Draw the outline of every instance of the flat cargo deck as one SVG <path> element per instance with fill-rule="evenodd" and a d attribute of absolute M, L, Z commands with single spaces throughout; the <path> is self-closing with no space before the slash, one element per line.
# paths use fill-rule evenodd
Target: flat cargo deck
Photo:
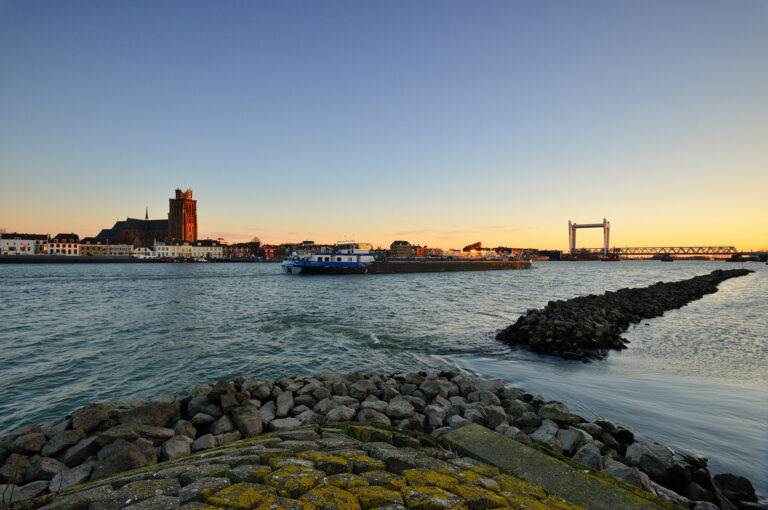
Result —
<path fill-rule="evenodd" d="M 367 271 L 370 274 L 411 273 L 428 272 L 478 271 L 528 269 L 532 266 L 530 261 L 516 261 L 471 260 L 473 261 L 377 261 L 370 264 Z"/>

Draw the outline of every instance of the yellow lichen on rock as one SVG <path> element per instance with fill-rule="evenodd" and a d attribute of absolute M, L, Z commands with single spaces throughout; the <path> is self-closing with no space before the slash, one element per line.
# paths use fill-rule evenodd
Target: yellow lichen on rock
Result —
<path fill-rule="evenodd" d="M 361 476 L 349 473 L 342 473 L 326 477 L 326 483 L 346 490 L 356 487 L 366 487 L 370 485 L 368 481 Z"/>
<path fill-rule="evenodd" d="M 397 504 L 402 505 L 403 501 L 401 492 L 388 489 L 378 486 L 368 487 L 362 487 L 352 488 L 348 491 L 357 497 L 360 505 L 363 510 L 373 509 L 389 505 Z"/>
<path fill-rule="evenodd" d="M 426 486 L 418 487 L 413 487 L 409 486 L 401 489 L 401 493 L 406 506 L 410 509 L 421 510 L 468 509 L 459 497 L 452 493 L 438 487 L 430 487 Z"/>
<path fill-rule="evenodd" d="M 430 486 L 450 490 L 459 484 L 459 480 L 455 477 L 429 470 L 423 469 L 411 469 L 409 470 L 404 470 L 403 475 L 409 486 Z"/>
<path fill-rule="evenodd" d="M 463 499 L 466 505 L 472 510 L 482 510 L 496 508 L 506 507 L 507 503 L 506 499 L 497 493 L 491 491 L 478 486 L 457 485 L 456 488 L 449 490 Z"/>
<path fill-rule="evenodd" d="M 392 444 L 393 440 L 393 435 L 391 432 L 373 427 L 357 425 L 352 425 L 347 428 L 347 433 L 351 436 L 363 442 L 384 442 Z"/>
<path fill-rule="evenodd" d="M 352 463 L 353 471 L 358 474 L 370 471 L 375 471 L 384 470 L 386 466 L 384 463 L 367 455 L 354 452 L 340 452 L 335 455 L 346 459 Z"/>
<path fill-rule="evenodd" d="M 501 491 L 512 493 L 517 493 L 529 496 L 535 499 L 541 499 L 547 496 L 546 492 L 541 487 L 524 481 L 509 475 L 501 474 L 494 478 L 499 484 Z"/>
<path fill-rule="evenodd" d="M 304 466 L 310 468 L 314 467 L 313 462 L 307 459 L 293 457 L 289 457 L 274 457 L 269 459 L 267 463 L 272 469 L 276 470 L 286 466 L 293 465 L 297 465 Z"/>
<path fill-rule="evenodd" d="M 276 491 L 274 487 L 244 482 L 230 486 L 211 495 L 205 499 L 208 504 L 223 508 L 237 510 L 245 510 L 250 509 L 267 498 L 274 495 Z"/>
<path fill-rule="evenodd" d="M 290 465 L 282 468 L 270 474 L 266 479 L 266 484 L 275 488 L 279 496 L 292 498 L 296 498 L 314 487 L 323 480 L 324 476 L 322 472 L 304 466 Z"/>
<path fill-rule="evenodd" d="M 311 490 L 302 496 L 299 500 L 311 503 L 316 508 L 322 510 L 359 510 L 360 506 L 356 497 L 351 493 L 347 491 L 331 485 L 321 485 Z"/>
<path fill-rule="evenodd" d="M 373 486 L 379 486 L 398 491 L 407 485 L 405 478 L 385 471 L 364 472 L 361 476 Z"/>
<path fill-rule="evenodd" d="M 314 508 L 309 502 L 285 498 L 277 496 L 271 496 L 264 500 L 257 508 L 257 510 L 314 510 Z"/>
<path fill-rule="evenodd" d="M 340 456 L 319 452 L 307 452 L 296 455 L 301 459 L 313 462 L 316 468 L 325 472 L 326 474 L 331 475 L 342 473 L 348 473 L 352 472 L 352 463 L 347 459 Z"/>

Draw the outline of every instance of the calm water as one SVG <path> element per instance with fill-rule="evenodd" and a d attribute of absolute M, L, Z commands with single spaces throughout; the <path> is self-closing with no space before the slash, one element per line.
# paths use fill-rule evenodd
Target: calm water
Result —
<path fill-rule="evenodd" d="M 607 360 L 585 364 L 514 351 L 494 340 L 495 332 L 513 322 L 525 309 L 543 306 L 550 300 L 692 277 L 716 269 L 742 266 L 720 262 L 646 262 L 608 263 L 537 263 L 533 270 L 472 273 L 295 277 L 281 274 L 277 264 L 181 264 L 0 266 L 0 433 L 27 423 L 41 423 L 61 416 L 86 403 L 178 392 L 195 384 L 247 374 L 263 378 L 334 371 L 389 372 L 448 366 L 483 377 L 496 377 L 551 399 L 563 400 L 587 417 L 603 416 L 625 424 L 644 436 L 683 450 L 708 455 L 713 472 L 729 471 L 750 477 L 762 495 L 768 495 L 768 399 L 766 389 L 768 381 L 768 265 L 744 264 L 757 273 L 722 283 L 719 292 L 632 328 L 626 336 L 632 341 L 629 350 L 611 354 Z"/>

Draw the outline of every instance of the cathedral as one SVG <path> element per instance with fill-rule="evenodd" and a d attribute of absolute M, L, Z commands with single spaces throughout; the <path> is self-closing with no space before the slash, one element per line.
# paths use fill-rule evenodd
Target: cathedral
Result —
<path fill-rule="evenodd" d="M 96 237 L 104 243 L 119 244 L 131 244 L 137 247 L 152 247 L 155 241 L 168 243 L 173 240 L 197 241 L 198 232 L 197 228 L 196 201 L 192 199 L 192 189 L 185 190 L 176 189 L 174 198 L 169 199 L 169 208 L 168 219 L 160 219 L 150 220 L 146 209 L 144 219 L 130 218 L 116 222 L 111 229 L 102 229 Z"/>

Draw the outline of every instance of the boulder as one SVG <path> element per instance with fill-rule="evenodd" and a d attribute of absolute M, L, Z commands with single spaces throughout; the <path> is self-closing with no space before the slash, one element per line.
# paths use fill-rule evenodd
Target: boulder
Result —
<path fill-rule="evenodd" d="M 515 419 L 521 417 L 524 413 L 529 411 L 529 406 L 518 400 L 510 400 L 507 406 L 507 413 Z"/>
<path fill-rule="evenodd" d="M 68 418 L 65 418 L 53 423 L 46 424 L 41 426 L 41 431 L 45 434 L 47 438 L 51 439 L 60 433 L 69 429 L 71 423 Z"/>
<path fill-rule="evenodd" d="M 202 427 L 214 422 L 215 418 L 212 416 L 205 413 L 200 412 L 193 415 L 190 421 L 193 425 L 197 427 Z"/>
<path fill-rule="evenodd" d="M 544 419 L 538 429 L 530 436 L 532 440 L 543 445 L 552 450 L 558 453 L 562 453 L 562 447 L 557 436 L 559 430 L 557 424 L 553 421 L 548 419 Z"/>
<path fill-rule="evenodd" d="M 508 426 L 503 434 L 508 437 L 509 437 L 525 444 L 530 444 L 532 441 L 529 435 L 522 431 L 516 427 L 512 426 Z"/>
<path fill-rule="evenodd" d="M 529 428 L 533 428 L 534 430 L 539 427 L 541 423 L 541 419 L 536 413 L 530 412 L 525 412 L 518 418 L 515 421 L 518 426 L 523 429 Z"/>
<path fill-rule="evenodd" d="M 23 486 L 17 487 L 12 491 L 12 495 L 9 502 L 14 503 L 25 501 L 35 498 L 46 491 L 50 482 L 46 480 L 29 483 Z"/>
<path fill-rule="evenodd" d="M 61 473 L 54 476 L 49 483 L 48 492 L 55 493 L 65 490 L 88 481 L 94 465 L 96 464 L 92 462 L 87 462 L 74 468 L 65 470 Z"/>
<path fill-rule="evenodd" d="M 69 447 L 76 443 L 82 439 L 85 439 L 85 432 L 79 430 L 66 430 L 55 435 L 48 441 L 40 452 L 43 457 L 49 457 L 58 453 L 64 449 Z"/>
<path fill-rule="evenodd" d="M 6 460 L 5 464 L 0 469 L 0 481 L 10 484 L 20 484 L 24 480 L 24 476 L 26 472 L 31 466 L 29 459 L 27 456 L 16 453 L 12 453 Z"/>
<path fill-rule="evenodd" d="M 87 434 L 93 430 L 102 423 L 109 419 L 107 408 L 104 404 L 90 404 L 92 405 L 84 406 L 72 413 L 71 422 L 72 428 L 81 430 Z"/>
<path fill-rule="evenodd" d="M 478 390 L 487 391 L 499 395 L 503 392 L 505 388 L 502 379 L 483 379 L 485 380 L 480 380 L 475 383 Z"/>
<path fill-rule="evenodd" d="M 656 494 L 660 499 L 667 501 L 684 508 L 689 508 L 689 500 L 686 498 L 678 494 L 674 491 L 652 481 L 651 480 L 652 493 Z"/>
<path fill-rule="evenodd" d="M 430 426 L 434 429 L 440 428 L 442 426 L 447 414 L 444 408 L 436 405 L 429 405 L 425 407 L 424 412 Z"/>
<path fill-rule="evenodd" d="M 584 438 L 582 434 L 572 429 L 560 429 L 557 433 L 557 437 L 561 445 L 564 454 L 570 457 L 576 453 L 584 444 Z"/>
<path fill-rule="evenodd" d="M 262 415 L 259 409 L 252 406 L 240 406 L 242 407 L 237 407 L 232 410 L 232 418 L 235 427 L 245 438 L 255 437 L 262 433 L 263 425 Z"/>
<path fill-rule="evenodd" d="M 197 430 L 195 426 L 190 422 L 186 420 L 178 420 L 174 426 L 174 432 L 176 435 L 180 435 L 188 437 L 194 440 L 196 438 Z"/>
<path fill-rule="evenodd" d="M 270 401 L 260 407 L 259 412 L 263 424 L 266 425 L 273 420 L 276 416 L 276 406 L 274 401 Z"/>
<path fill-rule="evenodd" d="M 142 424 L 163 427 L 171 423 L 175 423 L 178 418 L 178 411 L 172 404 L 164 402 L 149 402 L 124 411 L 118 412 L 117 419 L 119 423 L 130 424 Z"/>
<path fill-rule="evenodd" d="M 415 412 L 414 406 L 406 399 L 400 396 L 399 396 L 392 399 L 387 406 L 386 415 L 392 418 L 398 419 L 411 417 Z"/>
<path fill-rule="evenodd" d="M 326 417 L 329 422 L 335 422 L 348 421 L 353 420 L 356 414 L 356 411 L 346 406 L 343 405 L 330 410 L 326 416 Z"/>
<path fill-rule="evenodd" d="M 217 435 L 214 436 L 219 447 L 220 446 L 224 446 L 241 439 L 243 435 L 239 431 L 235 430 L 235 431 Z"/>
<path fill-rule="evenodd" d="M 453 415 L 448 417 L 445 421 L 448 426 L 454 429 L 456 429 L 468 424 L 472 423 L 467 419 L 459 415 Z"/>
<path fill-rule="evenodd" d="M 540 407 L 538 414 L 543 419 L 549 419 L 560 425 L 570 425 L 571 414 L 567 407 L 562 403 L 558 402 L 554 402 Z"/>
<path fill-rule="evenodd" d="M 509 417 L 506 413 L 503 407 L 499 406 L 492 406 L 494 405 L 486 407 L 485 420 L 486 426 L 491 429 L 496 429 L 500 425 L 508 425 L 510 421 Z"/>
<path fill-rule="evenodd" d="M 191 448 L 193 452 L 214 448 L 218 446 L 216 439 L 212 434 L 206 434 L 195 440 L 192 444 Z"/>
<path fill-rule="evenodd" d="M 376 392 L 377 388 L 374 383 L 367 379 L 364 379 L 357 381 L 350 386 L 349 387 L 349 395 L 359 401 L 364 400 L 367 396 Z"/>
<path fill-rule="evenodd" d="M 290 417 L 291 418 L 281 418 L 272 420 L 269 424 L 270 430 L 275 431 L 280 431 L 295 428 L 301 425 L 301 423 L 298 419 Z"/>
<path fill-rule="evenodd" d="M 89 457 L 97 454 L 100 448 L 96 437 L 92 436 L 79 441 L 74 445 L 65 450 L 63 454 L 59 457 L 64 463 L 71 467 L 81 464 Z"/>
<path fill-rule="evenodd" d="M 51 480 L 55 475 L 68 469 L 66 465 L 57 460 L 52 458 L 35 456 L 30 461 L 30 468 L 25 472 L 24 477 L 25 482 L 29 482 L 43 480 Z"/>
<path fill-rule="evenodd" d="M 133 444 L 138 447 L 142 454 L 146 458 L 149 465 L 153 465 L 157 463 L 157 448 L 155 448 L 155 444 L 151 441 L 145 438 L 139 438 L 135 440 L 134 439 Z"/>
<path fill-rule="evenodd" d="M 113 443 L 103 448 L 98 454 L 98 461 L 91 478 L 93 480 L 104 478 L 111 475 L 147 466 L 148 462 L 138 447 L 123 440 L 118 440 Z"/>
<path fill-rule="evenodd" d="M 738 501 L 757 502 L 756 492 L 753 486 L 749 480 L 743 477 L 728 473 L 720 474 L 714 476 L 713 481 L 722 492 L 725 497 L 732 501 Z"/>
<path fill-rule="evenodd" d="M 193 440 L 185 436 L 175 436 L 162 444 L 161 449 L 161 460 L 165 461 L 187 456 L 191 454 L 191 447 Z"/>
<path fill-rule="evenodd" d="M 283 418 L 287 416 L 294 405 L 294 402 L 292 393 L 286 391 L 277 396 L 276 403 L 276 417 Z"/>
<path fill-rule="evenodd" d="M 9 451 L 16 453 L 29 455 L 39 453 L 48 440 L 46 436 L 41 431 L 18 436 L 9 446 Z"/>
<path fill-rule="evenodd" d="M 224 413 L 228 413 L 235 407 L 240 404 L 238 400 L 237 401 L 236 395 L 228 393 L 220 395 L 220 405 Z"/>
<path fill-rule="evenodd" d="M 361 409 L 357 414 L 356 421 L 364 423 L 369 423 L 375 425 L 391 426 L 391 421 L 387 416 L 372 409 Z"/>
<path fill-rule="evenodd" d="M 501 405 L 501 401 L 495 393 L 488 391 L 481 390 L 470 393 L 467 398 L 471 402 L 477 402 L 481 403 L 485 405 Z"/>
<path fill-rule="evenodd" d="M 662 484 L 666 482 L 669 472 L 674 468 L 674 460 L 670 451 L 663 445 L 641 441 L 636 441 L 629 446 L 626 451 L 625 457 L 627 465 L 636 467 L 647 474 L 655 481 Z"/>
<path fill-rule="evenodd" d="M 214 435 L 218 435 L 230 432 L 234 430 L 234 425 L 232 421 L 228 415 L 224 415 L 216 421 L 210 428 L 210 432 L 214 434 Z"/>
<path fill-rule="evenodd" d="M 593 444 L 585 444 L 572 456 L 573 460 L 580 462 L 585 465 L 597 470 L 601 470 L 603 468 L 601 456 L 599 449 Z"/>
<path fill-rule="evenodd" d="M 362 402 L 360 407 L 363 409 L 373 409 L 381 413 L 385 414 L 387 413 L 388 405 L 386 401 L 375 399 L 377 400 L 367 400 L 371 398 L 370 396 L 365 400 L 367 401 Z"/>
<path fill-rule="evenodd" d="M 647 475 L 635 467 L 631 467 L 617 461 L 613 461 L 608 463 L 603 469 L 602 472 L 642 489 L 653 492 L 652 483 Z"/>

